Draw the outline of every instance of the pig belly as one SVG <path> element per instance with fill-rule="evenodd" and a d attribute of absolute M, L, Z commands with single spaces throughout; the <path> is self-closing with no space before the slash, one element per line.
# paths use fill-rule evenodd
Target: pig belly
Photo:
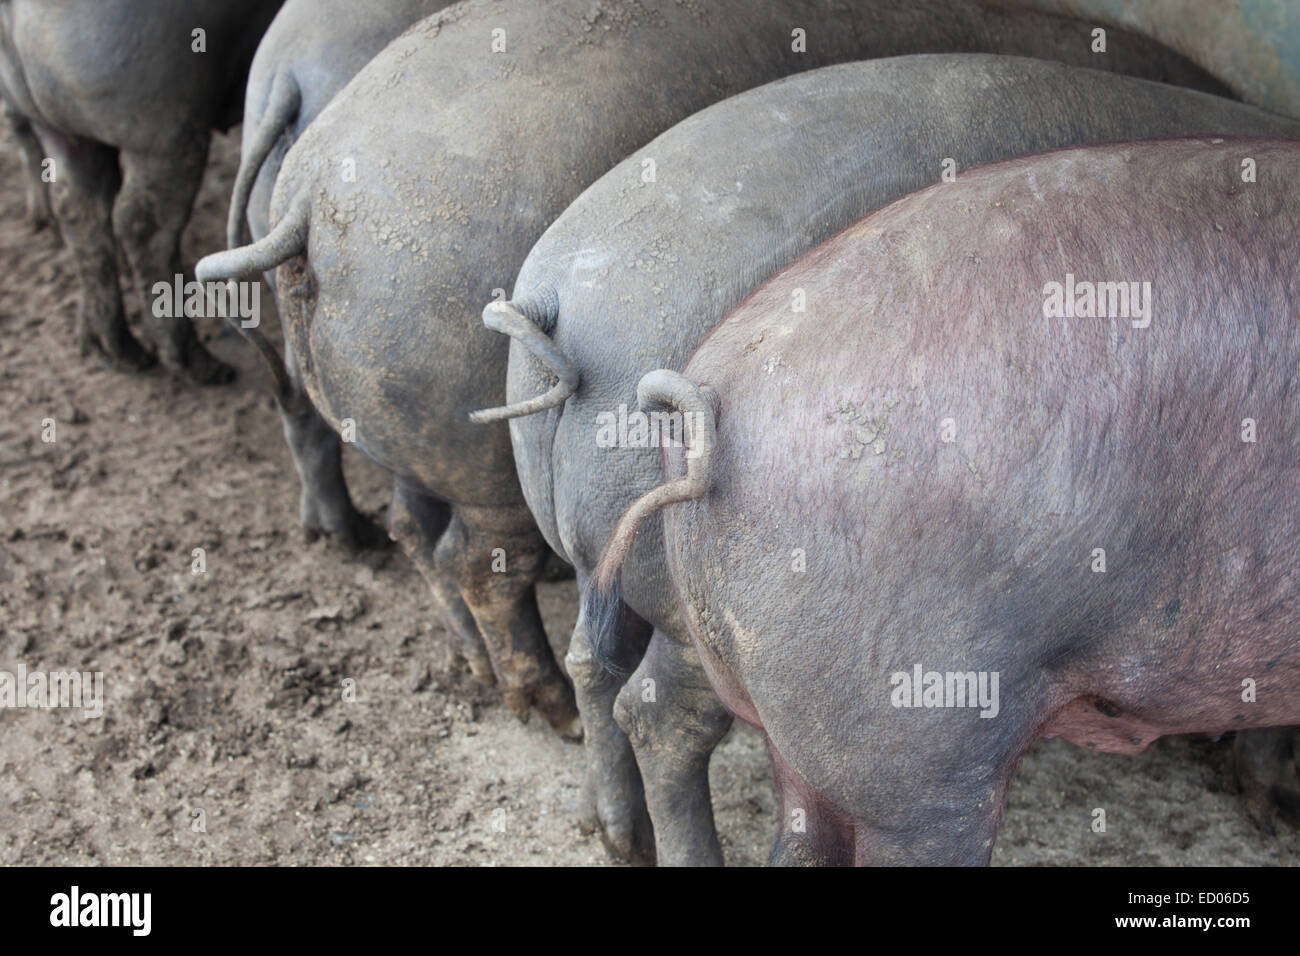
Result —
<path fill-rule="evenodd" d="M 1141 753 L 1156 739 L 1167 734 L 1194 731 L 1166 727 L 1125 711 L 1109 701 L 1093 696 L 1081 696 L 1071 700 L 1042 727 L 1038 736 L 1046 738 L 1060 737 L 1078 746 L 1100 752 L 1133 755 Z"/>
<path fill-rule="evenodd" d="M 1099 752 L 1132 755 L 1141 753 L 1155 740 L 1162 736 L 1182 734 L 1218 734 L 1228 731 L 1294 724 L 1296 710 L 1253 702 L 1222 700 L 1193 708 L 1180 703 L 1130 708 L 1105 698 L 1094 695 L 1075 696 L 1042 725 L 1037 736 L 1047 738 L 1060 737 L 1076 745 Z M 1196 700 L 1198 696 L 1194 684 L 1179 683 L 1178 696 L 1183 702 Z"/>

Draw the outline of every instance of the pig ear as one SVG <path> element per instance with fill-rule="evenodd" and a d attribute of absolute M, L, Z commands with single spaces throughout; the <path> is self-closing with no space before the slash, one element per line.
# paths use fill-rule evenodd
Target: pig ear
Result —
<path fill-rule="evenodd" d="M 562 405 L 577 389 L 580 379 L 577 371 L 544 330 L 553 328 L 558 316 L 558 302 L 553 295 L 538 296 L 516 302 L 492 302 L 483 311 L 483 323 L 487 328 L 504 334 L 520 344 L 559 380 L 546 394 L 510 405 L 474 411 L 469 416 L 470 421 L 482 424 L 522 417 Z"/>

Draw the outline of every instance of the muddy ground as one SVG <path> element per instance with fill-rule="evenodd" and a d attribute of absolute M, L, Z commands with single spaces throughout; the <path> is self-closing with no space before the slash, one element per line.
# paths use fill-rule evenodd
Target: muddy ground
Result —
<path fill-rule="evenodd" d="M 559 741 L 538 720 L 521 726 L 489 692 L 449 666 L 444 633 L 416 571 L 396 550 L 350 559 L 328 542 L 307 543 L 296 525 L 296 481 L 264 378 L 250 351 L 225 338 L 213 347 L 242 371 L 235 386 L 200 391 L 174 383 L 160 370 L 129 378 L 74 350 L 75 272 L 54 231 L 35 234 L 23 220 L 19 168 L 12 142 L 0 142 L 0 669 L 103 671 L 105 716 L 87 720 L 77 711 L 0 710 L 0 864 L 610 864 L 599 839 L 579 833 L 572 816 L 584 766 L 581 747 Z M 1227 742 L 1170 739 L 1137 758 L 1091 754 L 1056 740 L 1035 746 L 1016 774 L 994 864 L 1300 864 L 1300 832 L 1284 825 L 1275 837 L 1258 833 L 1231 787 Z M 769 771 L 756 735 L 738 729 L 719 747 L 711 769 L 715 810 L 727 860 L 736 866 L 764 863 L 776 823 Z M 184 246 L 187 264 L 219 246 L 239 139 L 216 138 L 212 166 Z M 389 485 L 377 468 L 350 452 L 348 477 L 360 506 L 377 515 L 385 511 Z M 542 586 L 547 627 L 561 652 L 575 615 L 576 588 L 571 582 Z M 206 572 L 190 573 L 195 547 L 206 550 Z M 1090 829 L 1097 807 L 1107 810 L 1107 832 Z M 46 418 L 56 419 L 56 442 L 40 440 Z M 344 701 L 341 686 L 355 679 L 356 701 Z"/>

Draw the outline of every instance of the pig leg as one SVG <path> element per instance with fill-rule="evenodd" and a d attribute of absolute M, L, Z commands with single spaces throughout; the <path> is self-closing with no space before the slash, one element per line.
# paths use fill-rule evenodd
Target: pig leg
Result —
<path fill-rule="evenodd" d="M 419 570 L 431 589 L 435 600 L 443 612 L 448 630 L 453 657 L 467 662 L 473 675 L 483 683 L 490 686 L 495 682 L 491 664 L 473 617 L 454 584 L 438 573 L 434 557 L 435 546 L 450 522 L 451 510 L 445 502 L 410 486 L 401 481 L 396 481 L 389 514 L 389 532 Z"/>
<path fill-rule="evenodd" d="M 342 442 L 337 432 L 324 420 L 310 400 L 300 382 L 292 349 L 285 347 L 285 365 L 293 389 L 287 396 L 276 395 L 284 433 L 300 480 L 300 523 L 310 541 L 324 532 L 350 552 L 383 547 L 389 538 L 378 525 L 356 509 L 350 498 L 342 468 Z M 437 539 L 435 535 L 429 539 L 429 550 Z"/>
<path fill-rule="evenodd" d="M 96 349 L 115 366 L 141 370 L 154 362 L 131 333 L 126 322 L 118 279 L 117 255 L 112 226 L 112 202 L 121 181 L 115 150 L 93 141 L 69 137 L 41 125 L 37 131 L 54 164 L 50 190 L 53 212 L 74 260 L 82 289 L 78 308 L 77 331 L 81 354 L 86 355 Z"/>
<path fill-rule="evenodd" d="M 578 715 L 573 693 L 547 641 L 537 604 L 534 585 L 545 565 L 550 550 L 525 507 L 494 508 L 457 506 L 434 552 L 435 574 L 456 586 L 481 633 L 507 706 L 523 721 L 535 706 L 555 729 L 565 736 L 577 736 Z"/>
<path fill-rule="evenodd" d="M 205 133 L 157 154 L 123 153 L 120 159 L 125 180 L 114 210 L 114 225 L 132 268 L 145 317 L 164 365 L 196 384 L 223 384 L 233 380 L 234 370 L 211 355 L 199 340 L 189 316 L 156 317 L 152 289 L 161 281 L 171 288 L 177 275 L 182 275 L 180 240 L 204 174 L 209 141 Z"/>
<path fill-rule="evenodd" d="M 1295 744 L 1297 728 L 1284 727 L 1237 732 L 1233 744 L 1233 759 L 1234 771 L 1243 793 L 1247 810 L 1256 824 L 1266 834 L 1276 834 L 1276 821 L 1280 818 L 1300 825 L 1300 776 L 1297 772 Z"/>
<path fill-rule="evenodd" d="M 723 859 L 714 824 L 708 778 L 709 758 L 733 720 L 713 691 L 693 646 L 675 641 L 656 629 L 644 658 L 616 698 L 615 718 L 630 740 L 643 777 L 648 808 L 654 829 L 657 860 L 660 866 L 722 866 Z"/>
<path fill-rule="evenodd" d="M 600 832 L 607 849 L 618 858 L 625 860 L 634 858 L 653 859 L 653 832 L 646 806 L 643 784 L 630 741 L 614 719 L 615 702 L 623 682 L 605 669 L 594 657 L 588 625 L 584 617 L 580 617 L 573 633 L 565 660 L 566 670 L 573 681 L 578 709 L 582 719 L 587 768 L 579 814 L 579 827 L 585 833 Z M 632 626 L 644 633 L 633 635 L 619 635 L 619 639 L 644 644 L 650 633 L 650 626 L 638 619 Z M 579 593 L 585 592 L 588 575 L 579 571 Z"/>
<path fill-rule="evenodd" d="M 47 185 L 42 179 L 43 163 L 45 155 L 28 118 L 17 112 L 8 102 L 3 101 L 3 111 L 19 148 L 27 181 L 27 216 L 34 229 L 40 231 L 54 219 Z"/>
<path fill-rule="evenodd" d="M 780 825 L 770 860 L 772 866 L 848 866 L 854 862 L 854 831 L 850 822 L 820 797 L 788 764 L 768 738 L 767 743 L 780 809 Z"/>
<path fill-rule="evenodd" d="M 854 821 L 854 865 L 987 866 L 1002 814 L 1008 781 L 1020 754 L 1033 735 L 1033 726 L 954 728 L 930 720 L 910 730 L 890 729 L 889 760 L 882 760 L 865 745 L 863 754 L 840 753 L 833 775 L 842 777 L 843 811 Z"/>
<path fill-rule="evenodd" d="M 988 866 L 1000 818 L 1005 788 L 1001 788 L 987 806 L 971 801 L 966 794 L 954 799 L 953 805 L 970 809 L 967 813 L 955 817 L 949 807 L 946 813 L 930 815 L 917 812 L 904 819 L 900 827 L 885 830 L 860 824 L 855 828 L 855 849 L 854 862 L 856 866 L 908 865 L 913 866 Z"/>

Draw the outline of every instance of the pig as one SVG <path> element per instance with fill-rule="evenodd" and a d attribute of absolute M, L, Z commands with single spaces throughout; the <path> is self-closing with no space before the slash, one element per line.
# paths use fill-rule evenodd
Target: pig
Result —
<path fill-rule="evenodd" d="M 638 382 L 640 408 L 682 417 L 687 444 L 663 449 L 665 482 L 635 503 L 618 524 L 584 594 L 583 616 L 599 648 L 617 626 L 637 527 L 660 511 L 668 575 L 704 673 L 729 712 L 761 730 L 770 753 L 783 818 L 772 861 L 809 864 L 987 864 L 1012 771 L 1031 741 L 1054 735 L 1102 752 L 1138 753 L 1160 735 L 1268 728 L 1300 722 L 1300 433 L 1300 391 L 1292 386 L 1300 345 L 1294 251 L 1300 241 L 1300 141 L 1217 137 L 1109 144 L 1030 155 L 967 171 L 871 213 L 771 278 L 707 335 L 680 373 L 658 369 Z"/>
<path fill-rule="evenodd" d="M 123 0 L 4 0 L 0 5 L 0 94 L 14 123 L 35 135 L 21 141 L 28 165 L 51 160 L 50 202 L 60 231 L 74 255 L 81 287 L 76 330 L 83 355 L 97 350 L 115 366 L 142 369 L 156 361 L 128 330 L 119 287 L 115 235 L 129 260 L 147 326 L 161 362 L 174 373 L 197 385 L 229 382 L 234 371 L 203 347 L 187 315 L 153 307 L 155 286 L 182 274 L 179 241 L 204 172 L 212 129 L 226 130 L 239 121 L 244 83 L 256 45 L 282 0 L 197 0 L 184 4 Z"/>
<path fill-rule="evenodd" d="M 1242 100 L 1291 116 L 1300 116 L 1300 8 L 1291 0 L 1064 0 L 1028 0 L 1037 9 L 1077 18 L 1103 28 L 1118 26 L 1153 39 L 1181 53 L 1220 79 Z"/>
<path fill-rule="evenodd" d="M 518 276 L 510 302 L 488 305 L 484 321 L 512 337 L 507 384 L 509 407 L 477 413 L 480 420 L 508 418 L 522 492 L 550 546 L 574 565 L 583 589 L 622 513 L 660 481 L 659 446 L 622 423 L 636 416 L 635 384 L 650 367 L 680 369 L 705 334 L 764 279 L 871 210 L 973 164 L 1082 143 L 1215 132 L 1300 136 L 1300 123 L 1211 95 L 1039 60 L 971 54 L 903 57 L 830 67 L 791 77 L 726 100 L 687 119 L 620 163 L 576 200 L 534 246 Z M 699 669 L 664 562 L 662 537 L 658 526 L 646 529 L 626 563 L 623 628 L 602 655 L 616 664 L 613 675 L 598 665 L 584 621 L 578 621 L 566 659 L 584 721 L 591 802 L 582 807 L 584 828 L 602 827 L 613 845 L 625 851 L 647 832 L 644 786 L 661 863 L 721 864 L 708 793 L 707 754 L 731 723 Z M 613 713 L 637 714 L 636 699 L 648 679 L 658 688 L 657 705 L 636 718 L 636 761 Z M 644 651 L 647 627 L 655 628 L 653 651 L 631 682 L 620 681 Z M 653 183 L 640 175 L 651 160 L 657 169 Z"/>
<path fill-rule="evenodd" d="M 569 734 L 578 718 L 572 690 L 545 638 L 533 589 L 549 552 L 519 489 L 507 426 L 471 423 L 468 412 L 504 401 L 508 342 L 480 325 L 481 306 L 516 275 L 532 243 L 578 193 L 631 151 L 686 116 L 726 96 L 800 70 L 880 54 L 952 50 L 1036 53 L 1216 89 L 1223 87 L 1181 58 L 1142 39 L 1113 37 L 1107 54 L 1092 54 L 1086 28 L 1072 21 L 972 2 L 773 0 L 757 5 L 741 0 L 528 3 L 467 0 L 424 19 L 371 60 L 304 132 L 286 156 L 274 189 L 271 231 L 255 244 L 204 258 L 196 272 L 205 282 L 252 277 L 275 268 L 288 352 L 311 402 L 328 423 L 395 477 L 388 529 L 424 574 L 474 675 L 502 686 L 506 705 L 523 720 L 536 708 L 553 727 Z"/>
<path fill-rule="evenodd" d="M 451 0 L 376 0 L 360 7 L 352 0 L 288 0 L 262 39 L 250 69 L 245 105 L 241 161 L 233 192 L 227 230 L 230 249 L 244 245 L 245 223 L 254 240 L 268 234 L 272 189 L 288 149 L 341 88 L 390 41 L 414 23 L 448 5 Z M 238 321 L 234 325 L 265 357 L 275 385 L 277 407 L 300 481 L 300 523 L 309 541 L 326 534 L 350 552 L 386 545 L 387 534 L 352 504 L 343 475 L 340 438 L 315 409 L 302 386 L 289 351 L 286 364 L 259 330 Z M 273 273 L 264 277 L 274 290 Z"/>

